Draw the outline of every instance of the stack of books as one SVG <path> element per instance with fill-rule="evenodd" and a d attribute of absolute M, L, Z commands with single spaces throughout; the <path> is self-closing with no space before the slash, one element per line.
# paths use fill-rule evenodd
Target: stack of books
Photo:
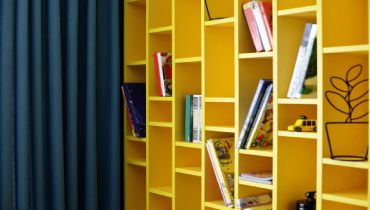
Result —
<path fill-rule="evenodd" d="M 271 186 L 273 177 L 272 174 L 272 170 L 268 170 L 266 171 L 249 172 L 241 173 L 241 176 L 238 177 L 240 180 L 249 181 L 265 184 L 270 184 Z"/>
<path fill-rule="evenodd" d="M 247 149 L 272 146 L 273 134 L 273 96 L 272 92 L 273 88 L 272 79 L 261 79 L 258 85 L 249 110 L 242 129 L 237 142 L 236 146 L 237 150 L 242 148 Z"/>
<path fill-rule="evenodd" d="M 153 55 L 154 57 L 156 70 L 157 84 L 159 95 L 164 97 L 165 96 L 169 97 L 172 96 L 172 55 L 173 54 L 169 53 L 158 52 Z"/>
<path fill-rule="evenodd" d="M 266 51 L 264 52 L 273 51 L 273 46 L 272 23 L 272 2 L 267 2 L 251 1 L 243 4 L 243 8 L 244 12 L 250 31 L 255 47 L 257 52 Z"/>
<path fill-rule="evenodd" d="M 201 143 L 202 129 L 201 123 L 202 121 L 201 117 L 202 103 L 202 96 L 200 95 L 186 95 L 185 102 L 186 103 L 185 108 L 185 140 L 186 142 L 190 142 Z"/>

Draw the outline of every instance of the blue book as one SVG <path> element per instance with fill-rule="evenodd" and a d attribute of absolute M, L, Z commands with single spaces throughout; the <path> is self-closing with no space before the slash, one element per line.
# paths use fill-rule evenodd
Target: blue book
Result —
<path fill-rule="evenodd" d="M 185 99 L 186 103 L 185 108 L 185 141 L 188 142 L 192 142 L 193 138 L 193 95 L 186 95 Z"/>
<path fill-rule="evenodd" d="M 144 83 L 123 83 L 124 96 L 125 96 L 126 101 L 126 105 L 128 109 L 130 116 L 131 123 L 134 131 L 134 135 L 135 137 L 144 138 L 146 137 L 146 84 Z"/>
<path fill-rule="evenodd" d="M 259 83 L 256 90 L 248 113 L 246 118 L 237 143 L 236 146 L 237 149 L 243 148 L 249 135 L 251 127 L 252 126 L 257 113 L 260 107 L 260 104 L 268 86 L 273 83 L 271 79 L 260 79 Z"/>

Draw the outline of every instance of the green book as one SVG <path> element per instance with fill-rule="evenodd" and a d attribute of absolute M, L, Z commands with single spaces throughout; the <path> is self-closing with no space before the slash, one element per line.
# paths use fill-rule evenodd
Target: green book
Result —
<path fill-rule="evenodd" d="M 193 95 L 186 95 L 186 97 L 185 104 L 186 102 L 185 109 L 185 141 L 188 142 L 192 142 L 193 134 Z"/>

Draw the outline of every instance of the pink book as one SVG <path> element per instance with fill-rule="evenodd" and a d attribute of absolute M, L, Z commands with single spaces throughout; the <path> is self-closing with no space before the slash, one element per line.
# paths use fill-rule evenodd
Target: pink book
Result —
<path fill-rule="evenodd" d="M 266 30 L 270 41 L 271 47 L 272 49 L 273 47 L 273 37 L 272 30 L 273 32 L 272 25 L 272 3 L 270 2 L 263 2 L 259 3 L 259 6 L 262 14 L 262 18 L 265 26 L 266 26 Z"/>
<path fill-rule="evenodd" d="M 244 13 L 246 17 L 247 22 L 250 30 L 253 41 L 257 52 L 259 52 L 263 51 L 263 48 L 261 40 L 259 36 L 258 30 L 257 27 L 253 14 L 252 10 L 250 6 L 249 2 L 245 3 L 244 2 L 243 7 Z"/>

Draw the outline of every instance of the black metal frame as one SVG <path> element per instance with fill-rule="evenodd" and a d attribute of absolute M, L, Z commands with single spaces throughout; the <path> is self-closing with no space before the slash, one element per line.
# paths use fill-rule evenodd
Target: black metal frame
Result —
<path fill-rule="evenodd" d="M 207 0 L 203 0 L 205 1 L 205 5 L 209 19 L 210 20 L 223 19 L 226 17 L 223 17 L 211 18 L 207 3 Z"/>

